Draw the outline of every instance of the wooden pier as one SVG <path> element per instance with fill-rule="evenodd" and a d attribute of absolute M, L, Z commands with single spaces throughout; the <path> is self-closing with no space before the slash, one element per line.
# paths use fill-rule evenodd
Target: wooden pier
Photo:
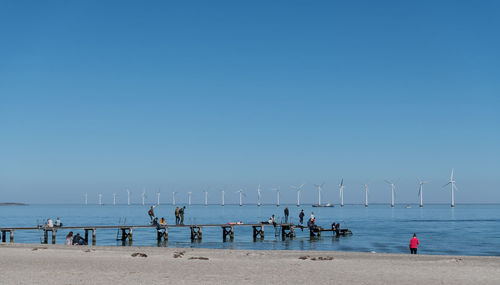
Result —
<path fill-rule="evenodd" d="M 133 233 L 134 229 L 152 228 L 156 230 L 156 238 L 158 242 L 164 241 L 168 241 L 169 233 L 169 228 L 189 228 L 191 241 L 202 241 L 202 228 L 220 228 L 222 231 L 222 239 L 224 242 L 228 239 L 233 242 L 235 234 L 235 227 L 252 227 L 254 241 L 258 239 L 264 239 L 264 227 L 273 227 L 277 232 L 281 232 L 282 239 L 293 238 L 296 236 L 295 229 L 309 230 L 311 237 L 320 237 L 322 232 L 336 232 L 331 229 L 326 229 L 319 227 L 309 228 L 306 226 L 288 223 L 270 224 L 259 223 L 257 224 L 213 224 L 195 225 L 191 224 L 171 225 L 122 225 L 100 226 L 75 226 L 53 227 L 46 227 L 42 226 L 36 227 L 22 227 L 0 228 L 1 236 L 1 242 L 7 242 L 7 232 L 10 236 L 9 242 L 14 242 L 14 232 L 27 230 L 34 231 L 43 231 L 43 239 L 42 243 L 48 244 L 50 235 L 52 244 L 56 244 L 56 235 L 58 231 L 65 230 L 84 230 L 84 240 L 88 245 L 91 237 L 91 244 L 95 246 L 97 237 L 97 230 L 109 230 L 116 229 L 122 236 L 117 235 L 117 240 L 121 240 L 124 244 L 127 242 L 132 245 L 133 237 Z M 342 235 L 352 235 L 351 231 L 347 229 L 343 229 L 339 231 Z M 340 235 L 337 231 L 336 236 Z"/>

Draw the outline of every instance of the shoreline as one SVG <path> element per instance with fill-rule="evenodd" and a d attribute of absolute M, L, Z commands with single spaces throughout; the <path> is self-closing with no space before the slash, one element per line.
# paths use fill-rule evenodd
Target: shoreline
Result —
<path fill-rule="evenodd" d="M 355 284 L 386 284 L 390 283 L 405 284 L 471 284 L 471 282 L 483 284 L 500 284 L 500 257 L 486 256 L 409 255 L 405 254 L 325 251 L 267 250 L 238 250 L 226 249 L 134 247 L 42 245 L 13 243 L 0 244 L 0 267 L 6 284 L 30 283 L 35 284 L 43 283 L 50 278 L 52 284 L 107 284 L 121 280 L 127 281 L 133 284 L 151 284 L 179 282 L 185 284 L 201 283 L 206 284 L 230 284 L 236 281 L 248 284 L 260 283 L 265 284 L 306 283 L 333 283 L 347 282 Z"/>

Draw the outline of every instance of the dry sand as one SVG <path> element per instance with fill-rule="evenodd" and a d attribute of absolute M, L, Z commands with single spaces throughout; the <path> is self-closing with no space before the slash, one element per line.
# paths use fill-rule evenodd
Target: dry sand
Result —
<path fill-rule="evenodd" d="M 244 283 L 249 284 L 338 284 L 342 283 L 355 284 L 500 284 L 500 257 L 445 256 L 361 253 L 341 252 L 229 250 L 137 247 L 86 247 L 54 245 L 0 244 L 0 284 L 126 284 L 222 284 Z"/>

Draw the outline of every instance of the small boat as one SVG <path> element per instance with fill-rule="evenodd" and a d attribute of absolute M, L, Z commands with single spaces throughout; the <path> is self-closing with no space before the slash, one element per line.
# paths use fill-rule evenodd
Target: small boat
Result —
<path fill-rule="evenodd" d="M 334 205 L 330 203 L 328 203 L 323 205 L 319 204 L 313 204 L 312 207 L 334 207 Z"/>

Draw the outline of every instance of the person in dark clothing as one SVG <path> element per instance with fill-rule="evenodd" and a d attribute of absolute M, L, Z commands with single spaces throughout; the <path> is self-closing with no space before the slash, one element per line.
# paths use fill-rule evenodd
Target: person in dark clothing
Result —
<path fill-rule="evenodd" d="M 285 207 L 284 211 L 285 223 L 288 223 L 289 211 L 288 207 Z"/>
<path fill-rule="evenodd" d="M 184 212 L 186 207 L 184 206 L 179 210 L 180 220 L 180 224 L 185 224 L 183 223 L 184 219 Z"/>
<path fill-rule="evenodd" d="M 86 245 L 85 239 L 81 237 L 79 233 L 78 233 L 74 236 L 73 241 L 73 245 Z"/>
<path fill-rule="evenodd" d="M 301 226 L 303 223 L 303 219 L 305 215 L 304 212 L 304 210 L 302 209 L 299 215 L 299 219 Z"/>
<path fill-rule="evenodd" d="M 178 207 L 176 207 L 175 212 L 175 221 L 176 225 L 178 225 L 180 220 L 179 212 L 180 212 Z"/>
<path fill-rule="evenodd" d="M 154 211 L 154 206 L 150 206 L 152 207 L 148 210 L 148 214 L 150 218 L 150 221 L 151 219 L 152 221 L 155 216 Z"/>

